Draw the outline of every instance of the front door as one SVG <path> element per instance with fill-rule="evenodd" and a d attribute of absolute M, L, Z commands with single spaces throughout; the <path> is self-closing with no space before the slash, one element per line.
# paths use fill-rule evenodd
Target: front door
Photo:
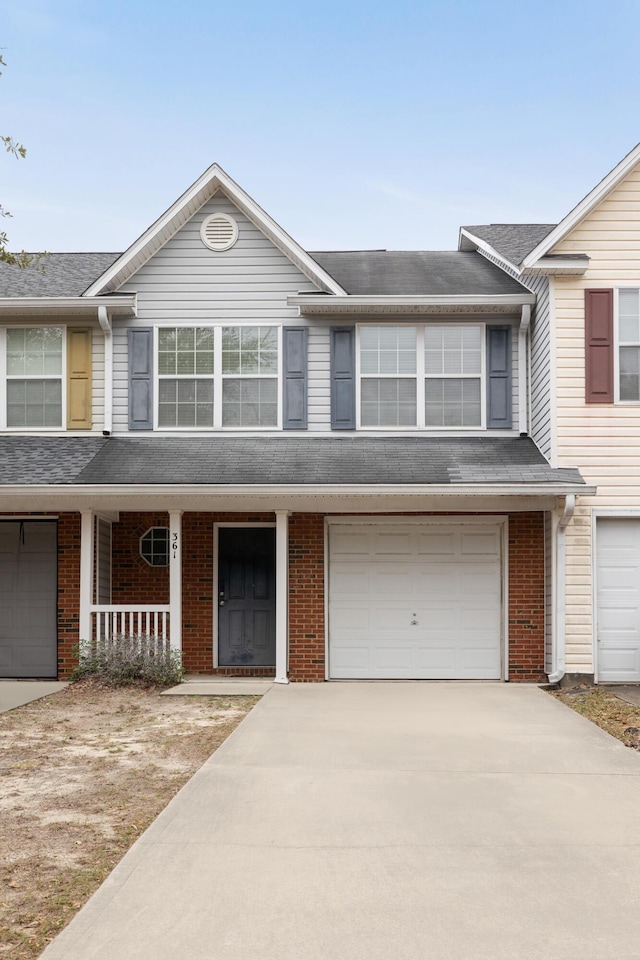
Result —
<path fill-rule="evenodd" d="M 220 527 L 219 531 L 218 618 L 218 666 L 275 666 L 275 530 L 270 528 Z"/>

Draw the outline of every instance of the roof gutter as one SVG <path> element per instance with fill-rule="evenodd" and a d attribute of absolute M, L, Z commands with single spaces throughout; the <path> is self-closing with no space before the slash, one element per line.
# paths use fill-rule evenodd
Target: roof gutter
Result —
<path fill-rule="evenodd" d="M 556 627 L 553 648 L 553 671 L 548 678 L 550 683 L 555 684 L 560 683 L 565 674 L 566 620 L 566 530 L 574 515 L 575 509 L 575 495 L 569 494 L 566 498 L 563 514 L 558 522 L 556 540 L 556 572 L 555 595 Z"/>
<path fill-rule="evenodd" d="M 399 295 L 395 296 L 379 295 L 349 295 L 337 297 L 329 295 L 303 294 L 292 295 L 287 298 L 287 305 L 297 308 L 302 316 L 306 311 L 333 313 L 366 313 L 373 308 L 386 308 L 390 310 L 394 308 L 465 308 L 471 311 L 478 308 L 489 310 L 511 308 L 515 311 L 525 305 L 533 306 L 537 300 L 534 293 L 522 293 L 520 294 L 485 295 Z"/>
<path fill-rule="evenodd" d="M 327 495 L 372 497 L 429 495 L 453 498 L 464 496 L 547 497 L 594 496 L 597 488 L 582 484 L 542 483 L 520 483 L 393 484 L 168 484 L 121 483 L 117 484 L 40 484 L 0 485 L 0 499 L 5 495 L 19 496 L 40 493 L 53 494 L 76 499 L 82 496 L 132 494 L 148 497 L 156 497 L 179 494 L 183 497 L 196 496 L 219 496 L 223 495 L 272 497 L 300 495 L 317 496 Z"/>

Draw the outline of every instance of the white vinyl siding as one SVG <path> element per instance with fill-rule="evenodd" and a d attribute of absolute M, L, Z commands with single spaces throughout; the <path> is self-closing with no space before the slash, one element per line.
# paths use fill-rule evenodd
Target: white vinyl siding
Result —
<path fill-rule="evenodd" d="M 104 427 L 105 375 L 104 342 L 104 336 L 101 330 L 92 329 L 91 369 L 92 383 L 92 428 L 94 432 L 101 433 Z"/>
<path fill-rule="evenodd" d="M 587 482 L 598 487 L 597 498 L 579 497 L 574 519 L 567 529 L 567 593 L 566 654 L 568 671 L 592 673 L 593 669 L 592 558 L 592 507 L 623 511 L 640 507 L 640 406 L 636 404 L 585 404 L 584 293 L 585 288 L 614 288 L 618 285 L 640 286 L 640 171 L 636 169 L 580 224 L 551 252 L 555 254 L 584 253 L 591 257 L 586 274 L 581 278 L 555 277 L 555 295 L 557 362 L 557 418 L 559 466 L 578 466 Z"/>
<path fill-rule="evenodd" d="M 531 327 L 530 368 L 530 395 L 531 399 L 530 426 L 531 435 L 543 454 L 551 461 L 553 457 L 554 440 L 552 411 L 554 402 L 553 391 L 551 329 L 551 317 L 549 291 L 549 280 L 546 276 L 523 278 L 524 282 L 536 294 L 537 299 Z"/>

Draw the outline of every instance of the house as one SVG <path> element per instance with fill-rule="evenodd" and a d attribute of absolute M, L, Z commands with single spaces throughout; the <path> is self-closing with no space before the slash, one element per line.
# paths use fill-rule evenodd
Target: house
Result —
<path fill-rule="evenodd" d="M 640 145 L 636 147 L 558 224 L 468 226 L 461 228 L 459 250 L 479 252 L 537 294 L 537 307 L 531 330 L 531 436 L 553 468 L 577 464 L 587 483 L 598 490 L 578 499 L 573 519 L 566 529 L 566 582 L 559 592 L 560 602 L 554 610 L 558 670 L 603 682 L 640 682 Z"/>
<path fill-rule="evenodd" d="M 563 449 L 563 466 L 541 435 L 539 405 L 549 404 L 540 308 L 533 286 L 479 240 L 452 252 L 307 252 L 215 164 L 123 253 L 50 254 L 43 272 L 1 266 L 0 284 L 0 676 L 68 677 L 78 640 L 133 633 L 169 637 L 190 672 L 274 676 L 279 682 L 377 678 L 543 680 L 562 671 L 559 629 L 565 541 L 573 510 L 594 495 Z"/>

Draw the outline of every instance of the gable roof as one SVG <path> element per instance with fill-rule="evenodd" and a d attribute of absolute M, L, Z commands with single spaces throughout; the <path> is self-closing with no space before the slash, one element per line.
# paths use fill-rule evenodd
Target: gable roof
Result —
<path fill-rule="evenodd" d="M 327 251 L 310 253 L 310 257 L 349 294 L 390 296 L 415 295 L 452 295 L 479 296 L 529 293 L 521 284 L 476 252 L 461 252 Z M 55 253 L 47 255 L 43 272 L 36 267 L 24 269 L 0 263 L 0 298 L 15 297 L 78 297 L 120 258 L 118 253 Z"/>
<path fill-rule="evenodd" d="M 538 260 L 547 254 L 579 223 L 586 218 L 589 214 L 634 168 L 640 161 L 640 144 L 638 144 L 604 177 L 584 199 L 574 207 L 560 223 L 523 258 L 522 269 L 533 267 Z"/>
<path fill-rule="evenodd" d="M 501 224 L 467 225 L 460 228 L 459 250 L 474 249 L 473 239 L 483 240 L 496 253 L 502 257 L 516 268 L 532 250 L 555 228 L 556 224 L 544 224 Z"/>
<path fill-rule="evenodd" d="M 345 292 L 335 280 L 320 267 L 298 243 L 294 240 L 237 184 L 225 172 L 219 165 L 214 163 L 202 176 L 137 239 L 83 294 L 88 297 L 115 291 L 149 260 L 160 249 L 198 212 L 205 203 L 219 191 L 223 192 L 248 218 L 259 229 L 313 282 L 322 289 L 340 296 Z"/>
<path fill-rule="evenodd" d="M 442 251 L 398 251 L 373 250 L 369 251 L 312 252 L 311 256 L 351 295 L 406 296 L 452 296 L 478 296 L 529 293 L 521 284 L 476 252 Z"/>

